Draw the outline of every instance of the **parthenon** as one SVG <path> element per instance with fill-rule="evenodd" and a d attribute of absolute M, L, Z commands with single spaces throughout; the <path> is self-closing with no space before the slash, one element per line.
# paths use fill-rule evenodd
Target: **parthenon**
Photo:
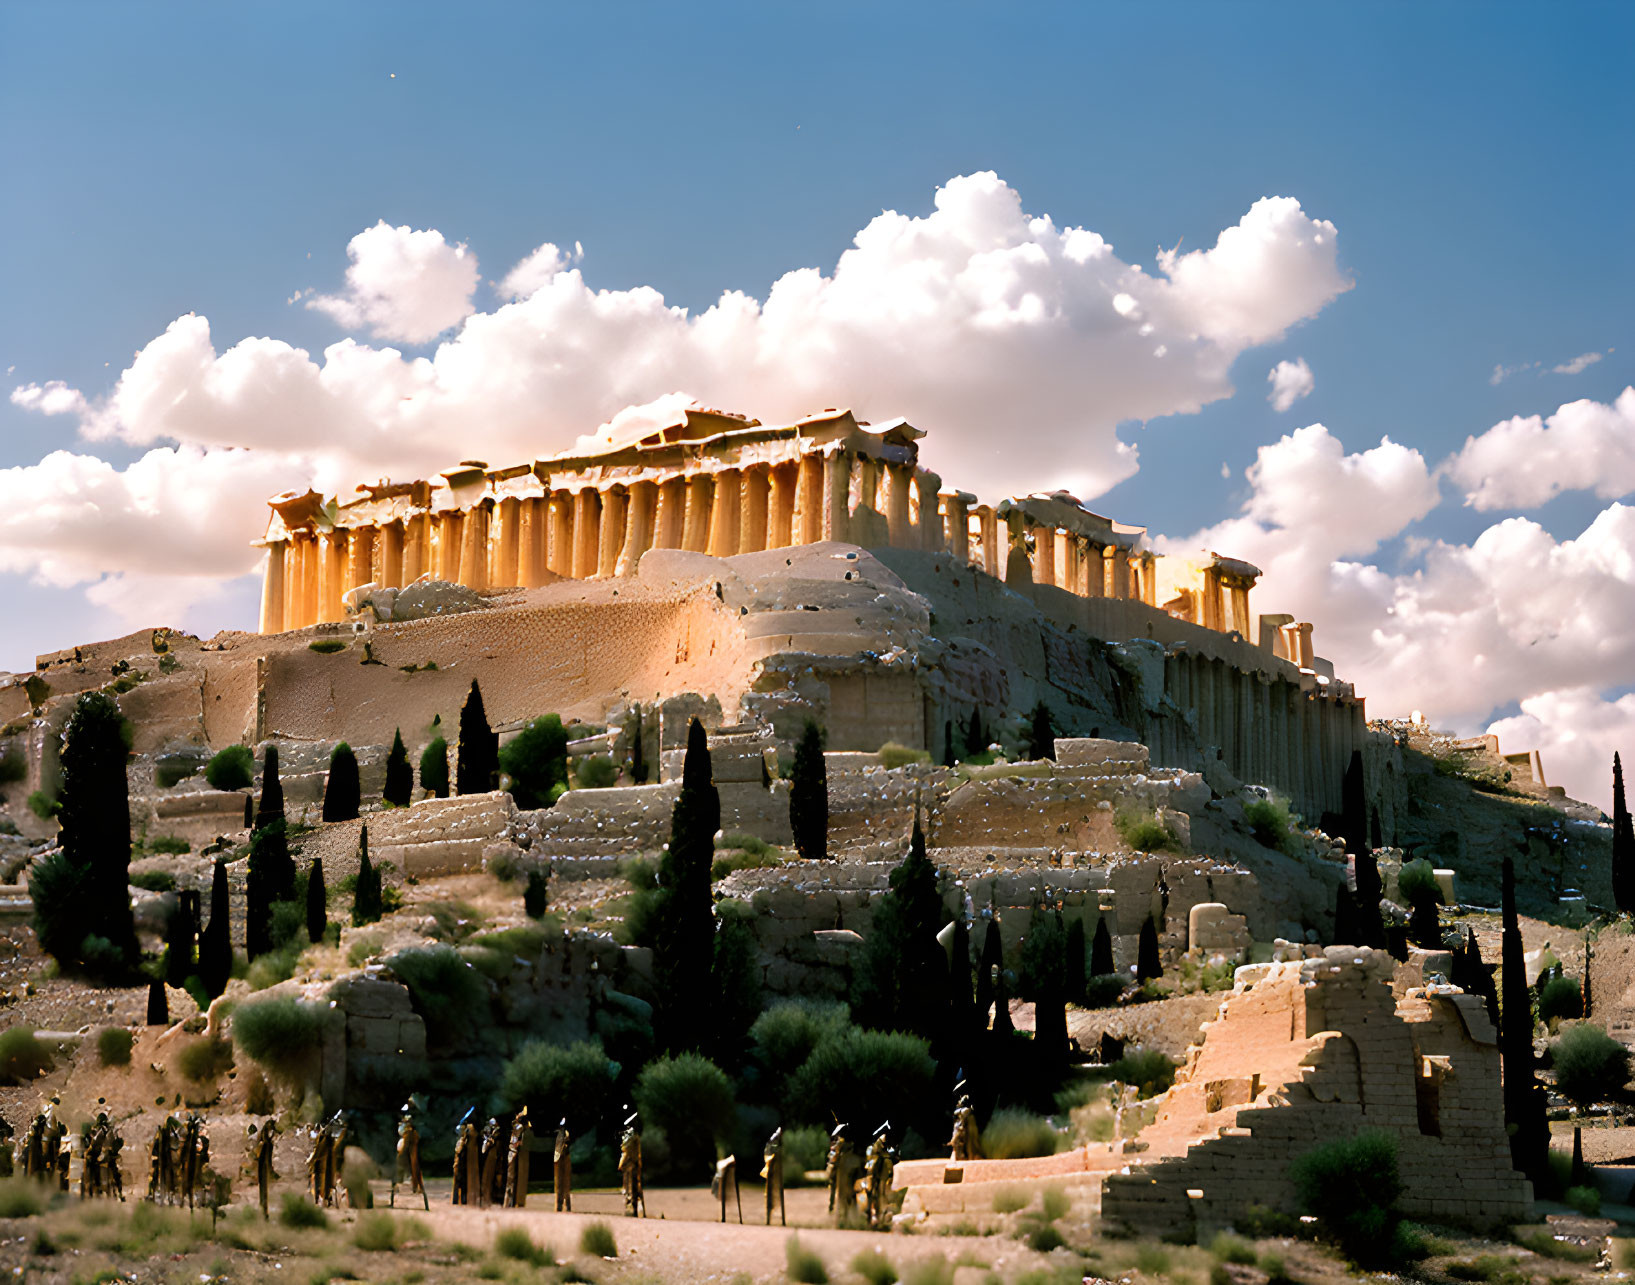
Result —
<path fill-rule="evenodd" d="M 1008 583 L 1051 586 L 1080 597 L 1137 600 L 1209 629 L 1240 635 L 1305 668 L 1312 664 L 1311 626 L 1286 617 L 1261 617 L 1258 636 L 1251 623 L 1249 596 L 1260 570 L 1245 562 L 1211 553 L 1196 560 L 1158 555 L 1147 546 L 1146 531 L 1096 514 L 1064 490 L 983 504 L 919 465 L 920 430 L 901 418 L 873 426 L 833 407 L 788 424 L 770 426 L 740 415 L 693 406 L 660 428 L 644 427 L 584 450 L 501 468 L 471 459 L 431 480 L 360 485 L 351 497 L 289 492 L 271 499 L 260 629 L 269 634 L 345 618 L 344 594 L 367 583 L 395 589 L 427 577 L 482 590 L 536 587 L 554 580 L 629 576 L 648 549 L 681 549 L 720 557 L 822 541 L 945 552 Z"/>

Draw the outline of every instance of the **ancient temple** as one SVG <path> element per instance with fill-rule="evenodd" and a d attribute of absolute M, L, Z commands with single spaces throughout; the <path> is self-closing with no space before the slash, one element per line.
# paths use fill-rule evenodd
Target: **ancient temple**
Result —
<path fill-rule="evenodd" d="M 1160 557 L 1147 547 L 1144 530 L 1094 514 L 1065 491 L 982 504 L 918 464 L 920 430 L 901 418 L 873 426 L 832 407 L 791 424 L 773 425 L 715 410 L 688 408 L 663 427 L 638 429 L 582 450 L 497 469 L 469 460 L 431 480 L 361 485 L 351 497 L 287 493 L 271 499 L 260 631 L 272 633 L 345 618 L 344 594 L 362 584 L 401 587 L 427 576 L 482 590 L 536 587 L 556 579 L 628 576 L 649 548 L 674 548 L 721 556 L 827 541 L 948 553 L 1014 585 L 1051 586 L 1076 596 L 1138 600 L 1210 629 L 1238 633 L 1297 663 L 1310 656 L 1310 626 L 1262 616 L 1260 639 L 1250 622 L 1249 593 L 1260 571 L 1245 562 L 1210 554 L 1202 560 Z"/>

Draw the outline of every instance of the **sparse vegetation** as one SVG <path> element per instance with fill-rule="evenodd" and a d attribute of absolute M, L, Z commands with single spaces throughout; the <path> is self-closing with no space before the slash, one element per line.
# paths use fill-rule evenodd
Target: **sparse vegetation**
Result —
<path fill-rule="evenodd" d="M 893 1285 L 899 1279 L 897 1271 L 879 1248 L 872 1247 L 861 1251 L 853 1258 L 850 1265 L 852 1271 L 863 1278 L 867 1285 Z"/>
<path fill-rule="evenodd" d="M 587 1224 L 581 1233 L 580 1246 L 582 1252 L 600 1258 L 615 1258 L 618 1253 L 614 1234 L 611 1227 L 606 1222 L 598 1220 Z"/>
<path fill-rule="evenodd" d="M 930 751 L 916 750 L 896 742 L 888 742 L 880 747 L 878 754 L 881 764 L 888 769 L 895 769 L 913 765 L 930 765 L 931 759 Z"/>
<path fill-rule="evenodd" d="M 1404 1255 L 1398 1235 L 1401 1220 L 1396 1203 L 1403 1189 L 1398 1172 L 1395 1138 L 1381 1130 L 1364 1130 L 1353 1137 L 1321 1144 L 1296 1159 L 1290 1173 L 1305 1213 L 1316 1216 L 1324 1233 L 1352 1260 L 1365 1267 L 1391 1263 Z"/>
<path fill-rule="evenodd" d="M 98 1033 L 97 1046 L 99 1062 L 103 1067 L 129 1066 L 134 1039 L 130 1031 L 122 1027 L 107 1027 Z"/>
<path fill-rule="evenodd" d="M 214 789 L 224 791 L 248 789 L 254 781 L 254 762 L 252 752 L 246 745 L 236 744 L 220 751 L 211 758 L 205 769 L 206 782 Z"/>
<path fill-rule="evenodd" d="M 323 1228 L 329 1226 L 329 1217 L 322 1207 L 312 1204 L 294 1191 L 285 1191 L 281 1198 L 278 1220 L 281 1225 L 290 1228 Z"/>
<path fill-rule="evenodd" d="M 1257 799 L 1243 806 L 1244 818 L 1257 842 L 1269 848 L 1288 853 L 1293 846 L 1291 829 L 1292 821 L 1287 802 L 1273 795 L 1265 799 Z"/>
<path fill-rule="evenodd" d="M 1598 1026 L 1583 1023 L 1569 1028 L 1551 1045 L 1551 1060 L 1558 1090 L 1566 1097 L 1581 1107 L 1604 1099 L 1621 1090 L 1630 1079 L 1630 1055 L 1627 1049 Z"/>
<path fill-rule="evenodd" d="M 1152 1097 L 1168 1089 L 1173 1083 L 1177 1068 L 1173 1060 L 1159 1050 L 1137 1049 L 1129 1052 L 1109 1068 L 1109 1077 L 1116 1082 L 1131 1085 L 1137 1088 L 1139 1098 L 1144 1099 Z"/>
<path fill-rule="evenodd" d="M 7 1083 L 27 1084 L 52 1067 L 54 1063 L 50 1050 L 37 1037 L 32 1029 L 19 1026 L 0 1033 L 0 1079 Z"/>
<path fill-rule="evenodd" d="M 593 755 L 581 756 L 575 763 L 574 776 L 576 787 L 582 789 L 602 789 L 611 787 L 617 783 L 619 772 L 618 766 L 609 755 Z"/>
<path fill-rule="evenodd" d="M 1002 1107 L 995 1111 L 981 1134 L 984 1157 L 995 1159 L 1011 1159 L 1053 1155 L 1062 1137 L 1048 1119 L 1018 1107 Z"/>
<path fill-rule="evenodd" d="M 249 1057 L 285 1080 L 296 1081 L 309 1069 L 321 1043 L 328 1019 L 328 1010 L 318 1004 L 287 995 L 242 1002 L 234 1011 L 232 1026 L 233 1036 L 240 1049 Z"/>
<path fill-rule="evenodd" d="M 555 1265 L 555 1255 L 550 1246 L 538 1246 L 523 1228 L 511 1227 L 500 1230 L 494 1240 L 494 1252 L 500 1257 L 524 1263 L 536 1268 Z"/>
<path fill-rule="evenodd" d="M 198 1084 L 208 1083 L 227 1071 L 233 1064 L 232 1048 L 226 1041 L 204 1035 L 183 1044 L 174 1056 L 173 1064 L 184 1078 Z"/>
<path fill-rule="evenodd" d="M 337 639 L 319 639 L 311 642 L 307 645 L 311 651 L 325 655 L 338 653 L 347 650 L 350 644 L 347 640 Z"/>
<path fill-rule="evenodd" d="M 1121 838 L 1128 847 L 1135 851 L 1144 853 L 1177 850 L 1180 846 L 1173 832 L 1154 816 L 1131 809 L 1120 809 L 1114 815 L 1114 824 Z"/>
<path fill-rule="evenodd" d="M 800 1244 L 798 1235 L 791 1235 L 786 1242 L 786 1266 L 789 1279 L 802 1285 L 827 1285 L 830 1276 L 820 1255 Z"/>

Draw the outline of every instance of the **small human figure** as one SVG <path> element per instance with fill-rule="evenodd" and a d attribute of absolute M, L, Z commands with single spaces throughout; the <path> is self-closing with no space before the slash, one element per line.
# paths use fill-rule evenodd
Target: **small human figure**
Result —
<path fill-rule="evenodd" d="M 721 1209 L 721 1222 L 725 1224 L 727 1213 L 729 1187 L 737 1203 L 739 1221 L 742 1225 L 742 1207 L 736 1171 L 736 1155 L 729 1155 L 717 1161 L 712 1185 L 712 1195 L 719 1196 Z"/>
<path fill-rule="evenodd" d="M 153 1144 L 158 1164 L 158 1194 L 152 1198 L 172 1204 L 175 1200 L 177 1191 L 176 1177 L 179 1142 L 179 1125 L 173 1113 L 168 1113 L 156 1134 Z"/>
<path fill-rule="evenodd" d="M 179 1169 L 179 1176 L 189 1209 L 194 1208 L 194 1200 L 201 1170 L 201 1149 L 199 1145 L 202 1127 L 198 1114 L 190 1112 L 186 1120 L 182 1133 L 182 1145 Z M 206 1153 L 208 1145 L 206 1141 L 204 1149 Z"/>
<path fill-rule="evenodd" d="M 556 1212 L 571 1212 L 571 1197 L 572 1175 L 571 1150 L 572 1139 L 565 1117 L 560 1120 L 555 1136 L 553 1147 L 553 1184 Z"/>
<path fill-rule="evenodd" d="M 81 1137 L 82 1157 L 79 1194 L 82 1201 L 89 1199 L 99 1194 L 100 1180 L 99 1170 L 100 1164 L 100 1150 L 95 1123 L 86 1128 Z"/>
<path fill-rule="evenodd" d="M 278 1176 L 274 1168 L 274 1160 L 276 1133 L 276 1123 L 274 1118 L 268 1116 L 259 1127 L 253 1123 L 247 1127 L 248 1154 L 247 1167 L 253 1169 L 257 1183 L 258 1201 L 265 1220 L 269 1219 L 269 1197 L 271 1184 Z"/>
<path fill-rule="evenodd" d="M 421 1193 L 425 1209 L 429 1212 L 429 1199 L 426 1193 L 420 1166 L 419 1145 L 419 1135 L 414 1123 L 412 1102 L 406 1102 L 403 1106 L 398 1127 L 398 1140 L 396 1152 L 396 1163 L 389 1204 L 395 1208 L 395 1196 L 399 1183 L 406 1179 L 410 1186 L 410 1195 Z"/>
<path fill-rule="evenodd" d="M 11 1177 L 13 1170 L 13 1146 L 14 1130 L 4 1118 L 0 1116 L 0 1179 Z"/>
<path fill-rule="evenodd" d="M 331 1135 L 327 1127 L 315 1124 L 312 1129 L 313 1144 L 307 1160 L 309 1193 L 315 1205 L 325 1204 L 325 1175 L 330 1166 Z"/>
<path fill-rule="evenodd" d="M 864 1170 L 866 1197 L 866 1218 L 869 1228 L 878 1230 L 889 1218 L 890 1192 L 893 1169 L 893 1157 L 889 1142 L 890 1124 L 888 1120 L 877 1131 L 865 1157 Z"/>
<path fill-rule="evenodd" d="M 21 1157 L 20 1166 L 25 1176 L 39 1178 L 43 1172 L 45 1115 L 40 1111 L 32 1120 L 20 1146 Z"/>
<path fill-rule="evenodd" d="M 71 1191 L 69 1174 L 72 1150 L 71 1139 L 65 1137 L 60 1140 L 56 1157 L 57 1183 L 59 1192 L 66 1195 Z"/>
<path fill-rule="evenodd" d="M 504 1207 L 525 1207 L 528 1181 L 528 1152 L 532 1137 L 525 1105 L 514 1116 L 508 1144 L 507 1157 L 506 1183 L 503 1201 Z"/>
<path fill-rule="evenodd" d="M 123 1189 L 120 1158 L 124 1141 L 118 1131 L 110 1126 L 106 1136 L 104 1147 L 103 1177 L 107 1190 L 123 1204 L 125 1200 Z"/>
<path fill-rule="evenodd" d="M 779 1125 L 765 1144 L 763 1155 L 764 1164 L 761 1175 L 765 1182 L 765 1225 L 769 1225 L 775 1202 L 780 1216 L 780 1224 L 787 1226 L 784 1202 L 784 1183 L 783 1130 Z"/>
<path fill-rule="evenodd" d="M 194 1187 L 189 1190 L 190 1205 L 196 1191 L 202 1191 L 205 1202 L 214 1201 L 214 1175 L 210 1168 L 210 1142 L 201 1120 L 195 1136 L 193 1164 Z"/>
<path fill-rule="evenodd" d="M 850 1218 L 857 1207 L 856 1190 L 860 1162 L 848 1134 L 848 1125 L 838 1122 L 832 1133 L 826 1168 L 829 1192 L 829 1210 L 837 1226 L 844 1225 Z"/>
<path fill-rule="evenodd" d="M 639 1117 L 633 1113 L 625 1119 L 618 1167 L 621 1177 L 621 1186 L 624 1202 L 625 1214 L 630 1217 L 645 1216 L 645 1205 L 643 1189 L 641 1136 L 639 1126 Z"/>
<path fill-rule="evenodd" d="M 500 1139 L 501 1127 L 496 1117 L 490 1117 L 484 1127 L 482 1134 L 480 1176 L 478 1204 L 485 1208 L 494 1203 L 496 1180 L 499 1170 Z"/>
<path fill-rule="evenodd" d="M 953 1130 L 950 1141 L 951 1161 L 956 1164 L 981 1158 L 980 1135 L 975 1113 L 968 1095 L 961 1095 L 955 1107 L 953 1119 Z"/>
<path fill-rule="evenodd" d="M 451 1205 L 471 1204 L 480 1180 L 480 1159 L 481 1145 L 475 1118 L 477 1108 L 471 1107 L 457 1124 L 451 1190 Z"/>

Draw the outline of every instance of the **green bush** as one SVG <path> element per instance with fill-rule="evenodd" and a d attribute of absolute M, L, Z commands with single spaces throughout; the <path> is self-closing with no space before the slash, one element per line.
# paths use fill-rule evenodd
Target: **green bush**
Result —
<path fill-rule="evenodd" d="M 928 751 L 916 750 L 895 742 L 886 742 L 878 751 L 880 761 L 885 768 L 894 769 L 916 764 L 930 764 L 931 757 Z"/>
<path fill-rule="evenodd" d="M 1381 1130 L 1364 1130 L 1353 1137 L 1321 1144 L 1295 1159 L 1290 1171 L 1304 1213 L 1315 1216 L 1325 1233 L 1353 1260 L 1364 1267 L 1387 1264 L 1397 1256 L 1400 1216 L 1395 1205 L 1402 1192 L 1394 1136 Z"/>
<path fill-rule="evenodd" d="M 99 1061 L 103 1067 L 126 1066 L 130 1064 L 134 1037 L 130 1031 L 122 1027 L 107 1027 L 100 1032 L 97 1039 L 97 1046 Z"/>
<path fill-rule="evenodd" d="M 1115 828 L 1127 846 L 1137 852 L 1157 852 L 1175 849 L 1178 845 L 1175 836 L 1154 815 L 1146 814 L 1130 809 L 1122 809 L 1114 815 Z"/>
<path fill-rule="evenodd" d="M 29 794 L 26 804 L 32 814 L 42 820 L 50 820 L 57 816 L 59 809 L 59 804 L 51 795 L 42 790 L 37 789 Z"/>
<path fill-rule="evenodd" d="M 191 843 L 181 836 L 171 835 L 162 835 L 148 839 L 146 846 L 150 852 L 157 854 L 179 855 L 191 852 Z"/>
<path fill-rule="evenodd" d="M 606 1222 L 598 1220 L 587 1224 L 581 1233 L 580 1244 L 581 1251 L 586 1254 L 602 1258 L 614 1258 L 618 1254 L 614 1234 L 611 1228 Z"/>
<path fill-rule="evenodd" d="M 1016 1159 L 1054 1155 L 1061 1136 L 1047 1118 L 1017 1107 L 1002 1107 L 994 1112 L 987 1125 L 981 1132 L 982 1151 L 986 1159 Z"/>
<path fill-rule="evenodd" d="M 1147 1099 L 1165 1091 L 1173 1084 L 1177 1067 L 1174 1061 L 1158 1050 L 1138 1049 L 1129 1052 L 1109 1067 L 1109 1076 L 1113 1081 L 1137 1087 L 1139 1099 Z"/>
<path fill-rule="evenodd" d="M 1621 1043 L 1611 1038 L 1599 1026 L 1584 1024 L 1570 1027 L 1551 1046 L 1551 1060 L 1558 1090 L 1567 1098 L 1580 1106 L 1605 1099 L 1621 1090 L 1630 1079 L 1630 1053 Z"/>
<path fill-rule="evenodd" d="M 1249 826 L 1256 841 L 1263 846 L 1287 853 L 1291 847 L 1291 818 L 1287 803 L 1274 797 L 1266 799 L 1258 799 L 1245 805 L 1243 812 L 1245 821 Z"/>
<path fill-rule="evenodd" d="M 1084 1007 L 1093 1009 L 1109 1007 L 1116 1003 L 1129 987 L 1125 977 L 1115 972 L 1088 977 L 1086 981 Z"/>
<path fill-rule="evenodd" d="M 568 1115 L 587 1122 L 599 1120 L 611 1092 L 618 1068 L 606 1055 L 599 1042 L 583 1041 L 565 1045 L 542 1040 L 530 1041 L 503 1066 L 498 1094 L 507 1111 L 526 1105 L 532 1118 L 550 1123 Z"/>
<path fill-rule="evenodd" d="M 205 769 L 206 782 L 213 788 L 222 791 L 246 789 L 252 785 L 254 778 L 254 761 L 252 752 L 245 744 L 235 744 L 220 751 L 211 758 Z"/>
<path fill-rule="evenodd" d="M 766 1091 L 763 1095 L 768 1101 L 777 1103 L 783 1100 L 789 1078 L 802 1067 L 824 1040 L 840 1035 L 851 1027 L 848 1009 L 843 1003 L 808 1000 L 782 1000 L 768 1007 L 751 1026 L 749 1034 L 753 1059 L 763 1071 Z"/>
<path fill-rule="evenodd" d="M 155 765 L 155 781 L 158 788 L 168 790 L 183 780 L 188 779 L 200 770 L 197 761 L 182 757 L 166 757 L 157 761 Z"/>
<path fill-rule="evenodd" d="M 1579 1213 L 1587 1217 L 1599 1217 L 1601 1213 L 1601 1198 L 1598 1189 L 1592 1186 L 1580 1186 L 1569 1187 L 1563 1195 L 1563 1201 Z"/>
<path fill-rule="evenodd" d="M 635 1085 L 635 1098 L 643 1120 L 663 1130 L 669 1145 L 673 1173 L 686 1180 L 696 1180 L 710 1171 L 718 1153 L 717 1142 L 731 1138 L 736 1124 L 736 1104 L 732 1081 L 719 1067 L 697 1053 L 685 1053 L 663 1057 L 646 1066 Z"/>
<path fill-rule="evenodd" d="M 397 1229 L 392 1215 L 384 1211 L 363 1211 L 359 1215 L 352 1239 L 354 1245 L 366 1252 L 394 1252 L 397 1246 Z"/>
<path fill-rule="evenodd" d="M 0 1081 L 19 1084 L 27 1084 L 53 1067 L 54 1062 L 50 1051 L 36 1036 L 34 1031 L 25 1027 L 15 1027 L 0 1033 Z"/>
<path fill-rule="evenodd" d="M 499 768 L 511 781 L 509 789 L 520 809 L 548 809 L 554 802 L 552 787 L 567 785 L 567 752 L 568 734 L 557 714 L 549 714 L 531 721 L 499 751 Z"/>
<path fill-rule="evenodd" d="M 310 1067 L 320 1048 L 329 1018 L 329 1010 L 319 1004 L 285 995 L 244 1002 L 234 1011 L 232 1022 L 233 1038 L 245 1055 L 287 1080 L 298 1081 Z"/>
<path fill-rule="evenodd" d="M 130 886 L 151 892 L 160 893 L 175 891 L 175 879 L 172 874 L 162 871 L 142 871 L 130 874 L 128 882 Z"/>
<path fill-rule="evenodd" d="M 823 1040 L 788 1082 L 788 1106 L 794 1118 L 809 1124 L 829 1121 L 831 1108 L 844 1103 L 853 1120 L 920 1121 L 926 1116 L 928 1104 L 932 1102 L 935 1067 L 925 1040 L 909 1034 L 847 1027 L 841 1034 Z"/>
<path fill-rule="evenodd" d="M 19 1175 L 0 1181 L 0 1220 L 20 1219 L 37 1216 L 45 1210 L 47 1202 L 46 1188 L 34 1179 Z"/>
<path fill-rule="evenodd" d="M 820 1171 L 825 1168 L 830 1137 L 829 1131 L 821 1126 L 786 1126 L 783 1139 L 787 1182 L 794 1186 L 805 1173 Z"/>
<path fill-rule="evenodd" d="M 1020 1187 L 1006 1186 L 997 1190 L 993 1196 L 992 1207 L 994 1212 L 1002 1215 L 1018 1212 L 1027 1206 L 1031 1198 L 1030 1192 Z"/>
<path fill-rule="evenodd" d="M 449 945 L 405 949 L 390 956 L 383 963 L 408 987 L 415 1008 L 427 1024 L 429 1040 L 435 1045 L 459 1042 L 482 1028 L 488 1018 L 488 990 L 483 976 Z"/>
<path fill-rule="evenodd" d="M 200 1037 L 183 1045 L 174 1056 L 174 1066 L 186 1079 L 197 1084 L 207 1084 L 231 1068 L 233 1063 L 232 1048 L 226 1041 L 212 1037 Z"/>
<path fill-rule="evenodd" d="M 517 1226 L 501 1230 L 495 1237 L 494 1250 L 500 1257 L 526 1263 L 536 1268 L 551 1266 L 555 1263 L 554 1253 L 549 1246 L 541 1247 L 532 1240 L 525 1229 Z"/>
<path fill-rule="evenodd" d="M 577 760 L 574 774 L 578 789 L 601 789 L 610 787 L 616 784 L 619 774 L 619 769 L 610 755 L 586 755 Z"/>
<path fill-rule="evenodd" d="M 424 747 L 419 762 L 420 785 L 429 797 L 449 797 L 449 787 L 448 749 L 446 739 L 438 734 Z"/>
<path fill-rule="evenodd" d="M 802 1285 L 827 1285 L 829 1278 L 825 1265 L 819 1255 L 801 1245 L 798 1235 L 792 1234 L 786 1242 L 786 1266 L 789 1279 Z"/>
<path fill-rule="evenodd" d="M 1423 857 L 1404 863 L 1399 872 L 1397 882 L 1398 892 L 1404 904 L 1411 907 L 1422 897 L 1428 897 L 1439 903 L 1441 902 L 1441 888 L 1436 879 L 1431 862 Z"/>
<path fill-rule="evenodd" d="M 1248 1241 L 1230 1232 L 1222 1231 L 1216 1235 L 1210 1245 L 1210 1252 L 1217 1261 L 1242 1265 L 1250 1265 L 1256 1263 L 1256 1253 L 1254 1248 Z"/>
<path fill-rule="evenodd" d="M 308 644 L 310 650 L 320 654 L 334 654 L 346 650 L 350 645 L 348 641 L 341 639 L 317 639 Z"/>
<path fill-rule="evenodd" d="M 1536 1016 L 1540 1022 L 1547 1023 L 1555 1019 L 1575 1019 L 1583 1016 L 1583 1002 L 1580 984 L 1574 979 L 1561 974 L 1548 980 L 1540 990 L 1536 1002 Z"/>
<path fill-rule="evenodd" d="M 872 1247 L 861 1251 L 852 1259 L 851 1266 L 852 1271 L 863 1278 L 867 1285 L 893 1285 L 899 1278 L 895 1268 L 879 1248 Z"/>
<path fill-rule="evenodd" d="M 328 1215 L 322 1207 L 313 1204 L 293 1191 L 287 1191 L 282 1195 L 278 1217 L 279 1223 L 285 1227 L 310 1229 L 327 1227 L 329 1223 Z"/>

